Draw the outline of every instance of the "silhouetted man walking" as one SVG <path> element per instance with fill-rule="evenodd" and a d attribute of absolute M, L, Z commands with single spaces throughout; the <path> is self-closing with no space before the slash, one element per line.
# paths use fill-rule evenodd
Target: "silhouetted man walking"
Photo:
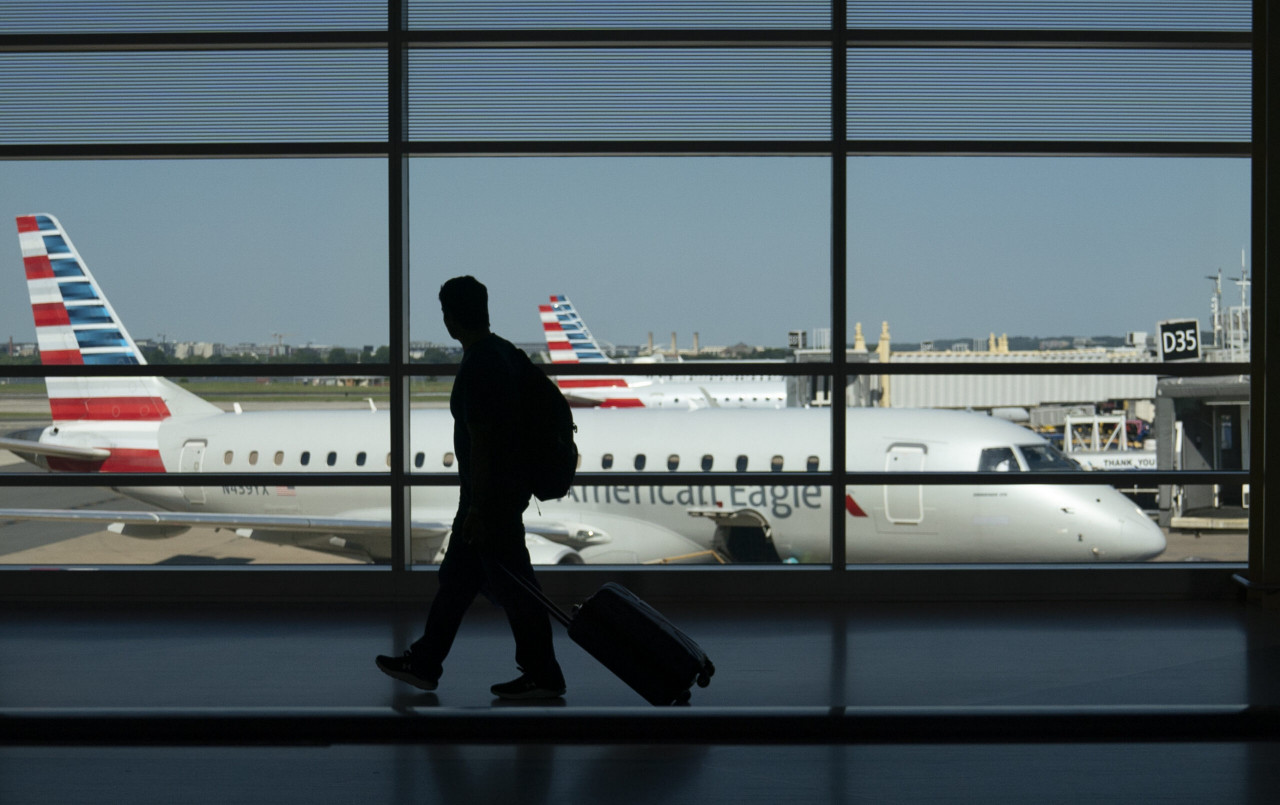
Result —
<path fill-rule="evenodd" d="M 489 330 L 487 288 L 469 275 L 446 281 L 438 292 L 445 324 L 451 336 L 461 342 L 464 352 L 450 399 L 461 493 L 448 547 L 439 571 L 440 587 L 429 612 L 424 633 L 401 657 L 377 656 L 377 666 L 388 675 L 427 691 L 436 689 L 447 656 L 466 610 L 483 587 L 504 607 L 516 644 L 516 661 L 522 675 L 513 681 L 492 686 L 491 691 L 499 697 L 513 699 L 555 698 L 565 694 L 565 681 L 554 654 L 549 617 L 540 604 L 508 575 L 504 568 L 536 585 L 524 534 L 522 515 L 531 495 L 526 468 L 522 464 L 520 355 L 517 347 Z"/>

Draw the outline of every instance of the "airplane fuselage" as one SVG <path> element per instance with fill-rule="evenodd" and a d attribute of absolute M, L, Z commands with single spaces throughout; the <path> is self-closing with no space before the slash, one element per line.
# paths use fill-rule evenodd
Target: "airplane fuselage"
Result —
<path fill-rule="evenodd" d="M 1108 486 L 1022 485 L 849 486 L 836 502 L 826 486 L 774 484 L 745 479 L 736 485 L 578 485 L 562 500 L 538 504 L 542 516 L 587 523 L 616 515 L 654 523 L 708 548 L 733 549 L 747 534 L 766 541 L 781 561 L 829 562 L 832 506 L 845 509 L 848 559 L 852 562 L 1070 562 L 1147 560 L 1164 550 L 1164 536 L 1132 502 Z M 575 412 L 583 472 L 829 471 L 829 413 L 822 409 L 786 409 L 775 411 L 727 410 L 681 412 L 589 410 Z M 166 472 L 387 472 L 390 465 L 389 414 L 370 411 L 272 411 L 171 418 L 155 424 L 159 460 Z M 1005 451 L 1016 461 L 1026 449 L 1045 444 L 1041 438 L 1017 425 L 969 413 L 925 410 L 848 409 L 847 465 L 851 471 L 977 471 L 986 454 Z M 154 487 L 119 487 L 122 492 L 169 510 L 350 517 L 389 511 L 386 487 L 287 487 L 268 482 L 261 485 Z M 455 473 L 450 414 L 443 410 L 418 410 L 410 418 L 411 472 Z M 414 487 L 414 516 L 447 520 L 458 500 L 455 487 Z M 43 439 L 84 443 L 74 423 Z M 107 427 L 96 421 L 83 425 L 101 436 Z"/>

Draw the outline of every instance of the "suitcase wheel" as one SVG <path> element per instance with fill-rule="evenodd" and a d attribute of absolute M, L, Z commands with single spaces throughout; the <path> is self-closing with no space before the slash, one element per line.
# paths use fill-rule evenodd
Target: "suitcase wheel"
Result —
<path fill-rule="evenodd" d="M 704 688 L 708 686 L 715 671 L 714 665 L 708 660 L 703 670 L 698 675 L 696 681 L 697 685 Z"/>
<path fill-rule="evenodd" d="M 690 691 L 686 690 L 677 694 L 675 698 L 672 702 L 672 705 L 676 706 L 689 704 L 691 697 Z"/>

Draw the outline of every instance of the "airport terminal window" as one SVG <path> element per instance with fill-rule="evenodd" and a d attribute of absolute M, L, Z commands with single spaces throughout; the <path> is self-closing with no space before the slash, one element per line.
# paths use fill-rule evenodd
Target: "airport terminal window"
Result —
<path fill-rule="evenodd" d="M 735 348 L 769 347 L 771 360 L 794 361 L 806 349 L 826 387 L 795 395 L 800 375 L 787 375 L 791 409 L 824 412 L 815 447 L 766 444 L 773 427 L 744 428 L 743 453 L 731 463 L 745 477 L 714 502 L 759 513 L 774 524 L 837 501 L 814 520 L 843 558 L 883 520 L 928 525 L 938 486 L 891 485 L 849 495 L 843 520 L 836 478 L 793 488 L 766 472 L 818 471 L 833 449 L 819 435 L 845 433 L 855 446 L 860 415 L 968 407 L 1013 418 L 1018 436 L 972 439 L 955 469 L 929 461 L 930 471 L 1060 471 L 1079 467 L 1079 452 L 1059 452 L 1049 407 L 1090 405 L 1095 419 L 1148 394 L 1103 395 L 1084 365 L 1090 348 L 1118 353 L 1154 342 L 1158 323 L 1178 315 L 1208 320 L 1203 276 L 1225 265 L 1221 312 L 1234 306 L 1235 251 L 1246 245 L 1240 268 L 1268 265 L 1257 181 L 1250 123 L 1268 131 L 1248 75 L 1263 39 L 1250 51 L 1249 3 L 1226 0 L 1168 27 L 1167 15 L 1116 25 L 1104 10 L 1056 9 L 1051 17 L 967 23 L 926 3 L 906 23 L 849 3 L 849 42 L 827 47 L 826 10 L 799 47 L 792 36 L 753 37 L 729 24 L 704 48 L 662 29 L 594 28 L 590 46 L 561 19 L 537 25 L 538 46 L 476 26 L 467 45 L 442 47 L 421 3 L 400 76 L 374 23 L 333 33 L 323 48 L 287 27 L 237 38 L 233 30 L 198 48 L 129 28 L 95 35 L 93 19 L 75 19 L 89 46 L 20 33 L 0 55 L 0 106 L 25 112 L 0 125 L 0 197 L 37 185 L 79 200 L 109 197 L 159 232 L 177 229 L 154 177 L 171 171 L 199 193 L 199 236 L 235 230 L 234 276 L 196 269 L 163 282 L 119 249 L 90 257 L 96 272 L 125 264 L 135 286 L 192 287 L 191 295 L 261 342 L 238 354 L 173 355 L 174 321 L 158 319 L 131 333 L 167 359 L 150 361 L 174 382 L 213 385 L 227 370 L 190 378 L 164 364 L 244 360 L 249 409 L 275 406 L 280 359 L 303 357 L 296 391 L 333 409 L 364 397 L 365 371 L 333 366 L 378 363 L 416 408 L 443 408 L 457 357 L 434 300 L 441 268 L 493 277 L 495 330 L 539 352 L 534 302 L 567 293 L 625 353 L 622 374 L 645 392 L 612 400 L 620 407 L 700 408 L 701 422 L 775 397 L 749 392 L 693 389 L 711 376 L 695 358 L 727 362 Z M 1149 454 L 1201 439 L 1194 469 L 1263 473 L 1245 402 L 1178 402 L 1176 421 L 1195 433 L 1148 434 Z M 426 464 L 394 396 L 385 391 L 406 443 L 390 445 L 387 493 L 437 501 L 441 480 L 408 475 Z M 1040 373 L 1044 405 L 974 404 L 974 397 L 1032 383 L 1015 369 L 987 367 L 1051 350 L 1072 355 L 1060 377 Z M 259 97 L 281 101 L 270 115 L 210 92 L 222 67 L 253 85 L 275 65 L 288 65 Z M 649 491 L 591 481 L 575 486 L 575 500 L 628 506 Z M 1249 509 L 1243 475 L 1205 492 L 1206 508 Z M 222 457 L 248 488 L 271 454 L 249 449 Z M 680 454 L 700 455 L 704 473 L 727 441 L 687 439 L 665 466 L 678 473 Z M 1201 379 L 1182 364 L 1143 360 L 1143 378 Z M 67 93 L 24 97 L 38 60 Z M 927 34 L 882 46 L 855 33 L 880 27 Z M 119 115 L 109 104 L 165 96 L 166 110 Z M 949 361 L 962 371 L 907 374 L 896 363 Z M 848 473 L 881 471 L 885 456 L 857 465 L 858 448 L 842 449 Z M 651 354 L 692 367 L 678 394 L 671 366 L 646 367 Z M 251 188 L 228 214 L 212 198 L 224 187 Z M 181 463 L 216 469 L 216 442 L 208 458 L 193 444 Z M 119 171 L 148 175 L 141 192 L 101 192 L 103 185 L 129 190 Z M 104 204 L 88 231 L 122 229 Z M 85 349 L 115 349 L 102 330 L 83 335 Z M 295 321 L 293 313 L 340 309 L 351 314 Z M 26 302 L 0 314 L 0 321 L 29 321 Z M 241 219 L 272 220 L 272 229 L 240 233 Z M 1006 514 L 993 509 L 977 517 L 989 532 Z M 81 67 L 81 54 L 103 50 L 99 68 Z M 312 173 L 331 173 L 329 186 L 300 185 Z M 617 277 L 642 277 L 619 299 Z M 95 186 L 91 163 L 117 178 Z M 142 306 L 177 311 L 162 295 Z M 578 62 L 606 67 L 577 79 Z M 265 194 L 260 209 L 243 209 L 243 199 Z M 1096 334 L 1135 342 L 1087 344 Z M 408 509 L 390 506 L 398 528 Z M 937 443 L 969 434 L 961 425 Z M 529 79 L 486 83 L 495 74 Z M 1016 43 L 992 32 L 1019 30 Z"/>

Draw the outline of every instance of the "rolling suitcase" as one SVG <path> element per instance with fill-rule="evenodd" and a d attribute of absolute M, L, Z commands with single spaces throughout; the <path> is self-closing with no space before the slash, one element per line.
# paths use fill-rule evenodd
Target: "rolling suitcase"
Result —
<path fill-rule="evenodd" d="M 620 585 L 608 582 L 582 603 L 574 607 L 572 614 L 566 613 L 538 589 L 507 569 L 509 574 L 544 606 L 553 617 L 567 627 L 569 637 L 653 705 L 685 704 L 689 699 L 692 686 L 707 687 L 714 672 L 714 665 L 696 642 L 671 623 L 651 606 Z"/>

